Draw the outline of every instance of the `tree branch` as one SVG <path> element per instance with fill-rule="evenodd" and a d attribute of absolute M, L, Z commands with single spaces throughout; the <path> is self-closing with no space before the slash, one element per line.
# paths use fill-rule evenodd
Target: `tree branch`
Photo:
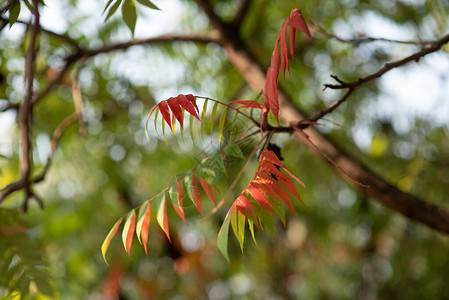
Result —
<path fill-rule="evenodd" d="M 309 127 L 306 131 L 308 136 L 312 143 L 305 143 L 315 154 L 326 160 L 331 159 L 334 163 L 330 165 L 347 180 L 350 184 L 381 204 L 403 215 L 412 220 L 423 224 L 438 231 L 449 234 L 449 211 L 443 208 L 425 201 L 413 195 L 401 191 L 370 170 L 359 161 L 346 153 L 325 136 L 315 129 Z M 222 44 L 226 51 L 229 59 L 241 73 L 250 86 L 257 91 L 263 90 L 266 79 L 266 71 L 254 58 L 247 48 L 236 48 L 235 45 L 244 45 L 240 37 L 234 33 L 233 35 L 227 34 L 227 30 L 222 30 Z M 284 93 L 280 91 L 279 96 L 281 118 L 288 123 L 297 123 L 301 120 L 307 119 L 304 114 L 298 110 Z M 401 60 L 402 64 L 418 59 L 427 54 L 438 50 L 449 37 L 445 37 L 437 44 L 425 49 L 420 53 L 409 58 L 405 61 Z M 211 12 L 210 6 L 206 0 L 196 0 L 200 6 L 207 9 L 206 14 L 210 16 Z M 399 65 L 397 62 L 392 65 L 388 65 L 386 69 L 381 70 L 382 74 Z M 216 16 L 212 16 L 211 22 L 218 31 L 223 24 L 216 26 Z M 364 79 L 363 83 L 375 79 L 375 75 Z M 301 134 L 295 133 L 299 139 L 305 139 Z M 350 85 L 345 87 L 350 88 L 354 86 Z M 347 178 L 348 174 L 352 179 Z"/>
<path fill-rule="evenodd" d="M 325 88 L 338 89 L 353 88 L 353 89 L 380 77 L 387 72 L 395 68 L 400 67 L 413 61 L 417 62 L 420 58 L 437 51 L 440 50 L 443 45 L 449 42 L 449 34 L 446 35 L 438 40 L 431 42 L 421 50 L 409 56 L 399 60 L 386 64 L 376 72 L 367 76 L 363 77 L 351 82 L 345 82 L 340 79 L 336 76 L 332 76 L 340 84 L 324 84 Z"/>
<path fill-rule="evenodd" d="M 326 37 L 335 39 L 343 43 L 348 43 L 353 45 L 356 47 L 363 43 L 376 42 L 378 41 L 383 42 L 402 44 L 413 45 L 428 45 L 433 43 L 433 41 L 415 40 L 399 40 L 383 38 L 377 38 L 364 36 L 362 35 L 358 38 L 349 39 L 343 38 L 333 33 L 329 32 L 325 30 L 317 24 L 311 21 L 310 29 L 321 34 Z"/>
<path fill-rule="evenodd" d="M 33 84 L 35 73 L 35 65 L 37 53 L 36 48 L 36 39 L 39 31 L 40 23 L 40 19 L 37 0 L 33 0 L 33 5 L 34 7 L 33 12 L 34 21 L 31 28 L 30 41 L 26 56 L 25 71 L 26 92 L 19 109 L 19 122 L 21 130 L 21 145 L 20 168 L 25 192 L 23 206 L 23 210 L 27 211 L 28 202 L 29 198 L 35 196 L 31 188 L 30 175 L 32 166 L 31 165 L 31 125 L 33 105 L 32 99 L 33 95 Z"/>

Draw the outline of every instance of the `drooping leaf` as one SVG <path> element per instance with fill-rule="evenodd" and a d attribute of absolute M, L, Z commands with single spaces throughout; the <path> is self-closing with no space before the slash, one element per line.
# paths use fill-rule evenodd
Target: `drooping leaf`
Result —
<path fill-rule="evenodd" d="M 151 207 L 151 202 L 156 196 L 149 200 L 140 208 L 138 222 L 136 228 L 136 233 L 139 239 L 143 245 L 144 247 L 145 253 L 148 254 L 147 249 L 147 244 L 149 233 L 149 228 L 151 216 L 151 212 L 150 205 Z"/>
<path fill-rule="evenodd" d="M 116 12 L 123 0 L 117 0 L 111 7 L 105 19 L 105 22 Z"/>
<path fill-rule="evenodd" d="M 144 5 L 149 8 L 157 10 L 160 10 L 155 4 L 148 0 L 138 0 L 136 1 L 143 5 Z"/>
<path fill-rule="evenodd" d="M 194 116 L 191 114 L 189 118 L 189 129 L 191 138 L 193 145 L 195 145 L 195 141 L 193 129 L 193 124 Z"/>
<path fill-rule="evenodd" d="M 176 118 L 180 124 L 182 130 L 183 128 L 183 117 L 182 110 L 178 103 L 178 102 L 175 98 L 171 97 L 167 100 L 166 101 L 172 112 L 174 117 L 176 117 Z"/>
<path fill-rule="evenodd" d="M 111 5 L 114 0 L 109 0 L 106 5 L 103 11 L 103 15 L 109 7 Z"/>
<path fill-rule="evenodd" d="M 294 179 L 305 188 L 306 187 L 302 180 L 301 180 L 281 162 L 274 152 L 270 150 L 265 150 L 261 155 L 263 159 L 268 161 L 283 168 L 286 173 L 291 177 Z"/>
<path fill-rule="evenodd" d="M 279 181 L 294 195 L 300 200 L 303 205 L 305 205 L 304 204 L 301 199 L 299 194 L 296 189 L 292 180 L 275 167 L 274 164 L 272 164 L 266 161 L 262 160 L 260 163 L 261 168 L 273 174 L 277 179 Z"/>
<path fill-rule="evenodd" d="M 124 21 L 130 30 L 133 36 L 134 34 L 137 17 L 136 6 L 134 0 L 125 0 L 122 7 L 122 16 Z"/>
<path fill-rule="evenodd" d="M 248 191 L 251 195 L 257 202 L 264 211 L 272 211 L 272 209 L 264 194 L 262 189 L 255 187 L 250 185 L 250 186 L 247 187 L 246 191 Z"/>
<path fill-rule="evenodd" d="M 190 96 L 190 100 L 188 99 L 186 95 L 180 94 L 176 98 L 180 106 L 186 110 L 191 115 L 195 117 L 199 120 L 200 120 L 199 116 L 198 115 L 196 104 L 193 97 L 193 101 L 191 97 Z"/>
<path fill-rule="evenodd" d="M 162 116 L 166 123 L 169 125 L 170 129 L 172 129 L 171 115 L 169 109 L 168 105 L 166 101 L 161 101 L 158 105 Z"/>
<path fill-rule="evenodd" d="M 187 94 L 185 95 L 189 101 L 193 104 L 197 112 L 198 113 L 199 113 L 199 109 L 197 105 L 195 96 L 194 96 L 191 94 Z"/>
<path fill-rule="evenodd" d="M 115 235 L 123 219 L 123 217 L 116 222 L 106 237 L 101 247 L 101 251 L 105 262 L 109 265 L 107 261 L 105 256 L 109 246 L 112 239 Z"/>
<path fill-rule="evenodd" d="M 183 205 L 183 197 L 182 186 L 180 181 L 179 178 L 176 182 L 176 189 L 174 185 L 168 190 L 170 199 L 171 199 L 174 208 L 176 212 L 182 220 L 186 223 L 185 215 Z"/>
<path fill-rule="evenodd" d="M 192 187 L 194 203 L 196 207 L 199 212 L 200 216 L 202 216 L 202 202 L 200 190 L 198 186 L 198 182 L 194 172 L 192 170 Z"/>
<path fill-rule="evenodd" d="M 221 145 L 221 142 L 223 134 L 226 118 L 227 112 L 229 108 L 227 105 L 223 112 L 220 118 L 219 125 L 219 145 Z"/>
<path fill-rule="evenodd" d="M 208 164 L 200 163 L 198 167 L 198 170 L 199 176 L 203 178 L 203 180 L 204 180 L 211 185 L 213 185 L 215 181 L 216 177 L 216 174 L 213 167 Z"/>
<path fill-rule="evenodd" d="M 210 131 L 210 135 L 212 135 L 214 128 L 215 118 L 217 111 L 219 102 L 215 102 L 213 106 L 212 112 L 211 114 Z"/>
<path fill-rule="evenodd" d="M 159 113 L 159 109 L 160 110 L 158 105 L 154 106 L 156 107 L 156 110 L 154 120 L 154 125 L 156 134 L 158 134 L 157 125 L 157 118 Z"/>
<path fill-rule="evenodd" d="M 10 28 L 11 28 L 13 24 L 17 21 L 18 18 L 20 13 L 21 7 L 20 1 L 16 1 L 12 6 L 9 11 L 9 20 Z"/>
<path fill-rule="evenodd" d="M 132 244 L 134 233 L 135 231 L 136 213 L 134 209 L 133 210 L 129 212 L 126 218 L 123 229 L 122 234 L 122 239 L 124 247 L 130 257 L 130 252 Z"/>
<path fill-rule="evenodd" d="M 226 216 L 223 222 L 217 237 L 217 245 L 220 251 L 226 259 L 229 263 L 230 262 L 228 252 L 227 250 L 228 246 L 228 241 L 229 229 L 231 218 L 233 211 L 236 208 L 232 205 Z"/>
<path fill-rule="evenodd" d="M 207 107 L 209 99 L 206 98 L 204 103 L 203 106 L 201 118 L 202 121 L 203 119 L 203 122 L 201 122 L 201 136 L 204 141 L 204 131 L 206 123 L 207 122 L 204 122 L 207 111 Z"/>
<path fill-rule="evenodd" d="M 254 181 L 260 184 L 272 194 L 276 195 L 277 196 L 284 201 L 284 202 L 293 214 L 295 216 L 295 212 L 293 206 L 292 201 L 289 195 L 288 194 L 281 186 L 270 174 L 270 173 L 263 170 L 261 170 L 256 172 L 256 178 Z"/>
<path fill-rule="evenodd" d="M 209 183 L 200 176 L 199 178 L 200 182 L 201 185 L 206 194 L 211 201 L 216 205 L 216 201 L 214 189 Z"/>
<path fill-rule="evenodd" d="M 238 209 L 234 209 L 232 214 L 231 221 L 231 226 L 236 237 L 238 241 L 242 252 L 243 252 L 244 239 L 245 223 L 246 219 L 244 215 L 240 213 Z"/>
<path fill-rule="evenodd" d="M 238 210 L 250 220 L 255 223 L 259 228 L 259 226 L 256 213 L 254 208 L 249 199 L 244 195 L 240 195 L 235 201 L 235 205 Z"/>
<path fill-rule="evenodd" d="M 169 233 L 169 226 L 167 212 L 167 201 L 166 194 L 165 192 L 161 192 L 155 202 L 159 202 L 159 204 L 157 212 L 157 220 L 160 226 L 166 235 L 171 244 L 171 239 Z"/>

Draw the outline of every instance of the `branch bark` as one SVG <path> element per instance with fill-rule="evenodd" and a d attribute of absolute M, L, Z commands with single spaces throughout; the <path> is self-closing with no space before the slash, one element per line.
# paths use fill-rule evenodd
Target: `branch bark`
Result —
<path fill-rule="evenodd" d="M 329 159 L 333 161 L 331 165 L 349 183 L 376 201 L 412 220 L 423 224 L 442 233 L 449 234 L 449 210 L 425 201 L 413 195 L 401 191 L 381 177 L 368 169 L 363 163 L 352 157 L 316 129 L 309 127 L 306 132 L 313 144 L 306 142 L 305 145 L 309 147 L 312 152 L 326 161 Z M 236 33 L 229 34 L 225 26 L 213 12 L 211 5 L 205 0 L 197 0 L 198 4 L 203 8 L 210 19 L 213 26 L 221 32 L 221 43 L 227 52 L 228 58 L 241 73 L 250 86 L 257 91 L 263 90 L 266 79 L 266 71 L 257 61 L 246 47 L 240 37 Z M 297 123 L 307 118 L 293 103 L 287 95 L 280 91 L 279 95 L 280 107 L 280 117 L 288 123 Z M 363 83 L 375 79 L 380 75 L 396 67 L 398 62 L 381 70 L 373 76 L 363 79 Z M 408 58 L 407 62 L 415 60 L 438 49 L 432 48 L 427 48 L 426 52 Z M 305 139 L 302 135 L 296 133 L 296 138 Z M 441 40 L 444 42 L 448 36 Z"/>

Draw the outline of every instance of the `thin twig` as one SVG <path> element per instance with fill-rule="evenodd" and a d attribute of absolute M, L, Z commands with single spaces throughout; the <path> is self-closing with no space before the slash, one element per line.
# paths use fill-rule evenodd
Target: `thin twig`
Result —
<path fill-rule="evenodd" d="M 360 37 L 356 38 L 349 39 L 347 38 L 343 38 L 333 33 L 327 31 L 315 23 L 311 22 L 310 29 L 323 35 L 328 38 L 332 38 L 337 40 L 343 43 L 349 43 L 357 47 L 361 44 L 365 43 L 374 42 L 379 42 L 377 41 L 384 42 L 402 44 L 422 46 L 429 45 L 433 43 L 433 41 L 419 40 L 401 40 L 382 38 L 378 38 L 365 36 L 361 35 Z"/>
<path fill-rule="evenodd" d="M 323 87 L 333 89 L 339 89 L 352 88 L 354 89 L 364 84 L 380 77 L 387 72 L 391 70 L 402 66 L 414 61 L 419 61 L 419 59 L 429 54 L 440 50 L 443 45 L 449 42 L 449 33 L 440 39 L 430 43 L 425 47 L 421 50 L 411 55 L 399 60 L 393 62 L 387 63 L 381 68 L 376 72 L 367 76 L 363 77 L 351 82 L 346 82 L 340 79 L 336 76 L 332 76 L 339 84 L 325 84 Z"/>

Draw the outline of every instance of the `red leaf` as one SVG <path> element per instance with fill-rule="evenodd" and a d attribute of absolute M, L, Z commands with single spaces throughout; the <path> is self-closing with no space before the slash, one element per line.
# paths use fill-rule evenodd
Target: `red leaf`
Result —
<path fill-rule="evenodd" d="M 259 227 L 257 218 L 256 213 L 249 199 L 243 195 L 240 195 L 235 201 L 235 205 L 240 212 L 249 219 L 253 221 Z"/>
<path fill-rule="evenodd" d="M 264 194 L 262 190 L 253 186 L 248 186 L 250 187 L 247 187 L 246 191 L 248 191 L 251 195 L 259 204 L 265 211 L 272 211 L 272 209 L 270 205 L 266 199 Z"/>
<path fill-rule="evenodd" d="M 266 150 L 262 152 L 262 159 L 270 162 L 283 168 L 285 172 L 286 172 L 299 183 L 305 188 L 305 185 L 302 180 L 298 177 L 282 163 L 274 152 L 270 150 Z"/>
<path fill-rule="evenodd" d="M 284 23 L 278 37 L 279 40 L 280 38 L 280 46 L 281 60 L 281 64 L 282 72 L 285 79 L 285 73 L 286 67 L 289 68 L 289 57 L 287 43 L 287 34 L 288 24 Z M 277 43 L 276 46 L 277 48 Z"/>
<path fill-rule="evenodd" d="M 199 212 L 200 216 L 202 216 L 202 201 L 201 196 L 196 177 L 193 171 L 192 172 L 192 185 L 194 202 L 196 207 Z"/>
<path fill-rule="evenodd" d="M 177 98 L 180 105 L 188 112 L 199 120 L 201 120 L 200 119 L 197 112 L 196 113 L 195 108 L 193 104 L 185 95 L 181 94 L 179 94 Z"/>
<path fill-rule="evenodd" d="M 180 124 L 182 130 L 183 128 L 183 115 L 181 107 L 180 107 L 178 102 L 176 98 L 171 97 L 167 100 L 166 100 L 168 105 L 170 108 L 173 114 L 173 117 L 174 115 Z"/>
<path fill-rule="evenodd" d="M 147 244 L 149 232 L 149 228 L 151 216 L 150 211 L 150 202 L 148 202 L 148 204 L 143 218 L 145 218 L 143 220 L 141 232 L 141 238 L 143 246 L 144 246 L 145 252 L 147 255 Z"/>
<path fill-rule="evenodd" d="M 295 216 L 295 212 L 293 206 L 292 201 L 289 195 L 288 194 L 282 187 L 268 172 L 261 170 L 257 172 L 256 173 L 256 179 L 255 181 L 263 185 L 266 189 L 271 191 L 280 198 L 281 198 L 293 214 Z M 264 182 L 257 179 L 257 177 L 258 177 L 265 180 Z"/>
<path fill-rule="evenodd" d="M 169 226 L 167 212 L 167 197 L 165 193 L 164 193 L 162 202 L 159 204 L 164 206 L 163 207 L 162 209 L 161 205 L 158 209 L 157 216 L 158 222 L 161 226 L 171 244 L 171 239 L 169 233 Z M 160 210 L 163 209 L 163 211 Z"/>
<path fill-rule="evenodd" d="M 187 94 L 185 95 L 190 102 L 194 105 L 197 112 L 198 113 L 199 113 L 199 109 L 196 103 L 196 98 L 191 94 Z"/>
<path fill-rule="evenodd" d="M 201 185 L 203 189 L 207 195 L 210 200 L 216 205 L 216 200 L 214 190 L 212 186 L 208 183 L 201 177 L 199 177 Z"/>
<path fill-rule="evenodd" d="M 256 101 L 254 100 L 236 100 L 228 102 L 228 104 L 238 104 L 243 105 L 239 108 L 262 108 L 262 105 Z"/>
<path fill-rule="evenodd" d="M 177 180 L 177 187 L 178 199 L 179 207 L 177 207 L 173 202 L 173 206 L 176 212 L 182 220 L 186 223 L 185 214 L 183 208 L 183 195 L 182 186 L 179 180 Z"/>
<path fill-rule="evenodd" d="M 275 165 L 263 159 L 260 163 L 260 167 L 264 170 L 271 173 L 276 176 L 277 180 L 281 182 L 286 188 L 300 200 L 303 205 L 305 205 L 304 204 L 301 199 L 299 194 L 296 189 L 292 180 L 275 167 Z"/>
<path fill-rule="evenodd" d="M 170 129 L 172 129 L 171 118 L 170 112 L 166 100 L 165 100 L 163 101 L 162 101 L 158 104 L 159 108 L 164 120 L 165 120 L 168 125 L 169 125 Z"/>

